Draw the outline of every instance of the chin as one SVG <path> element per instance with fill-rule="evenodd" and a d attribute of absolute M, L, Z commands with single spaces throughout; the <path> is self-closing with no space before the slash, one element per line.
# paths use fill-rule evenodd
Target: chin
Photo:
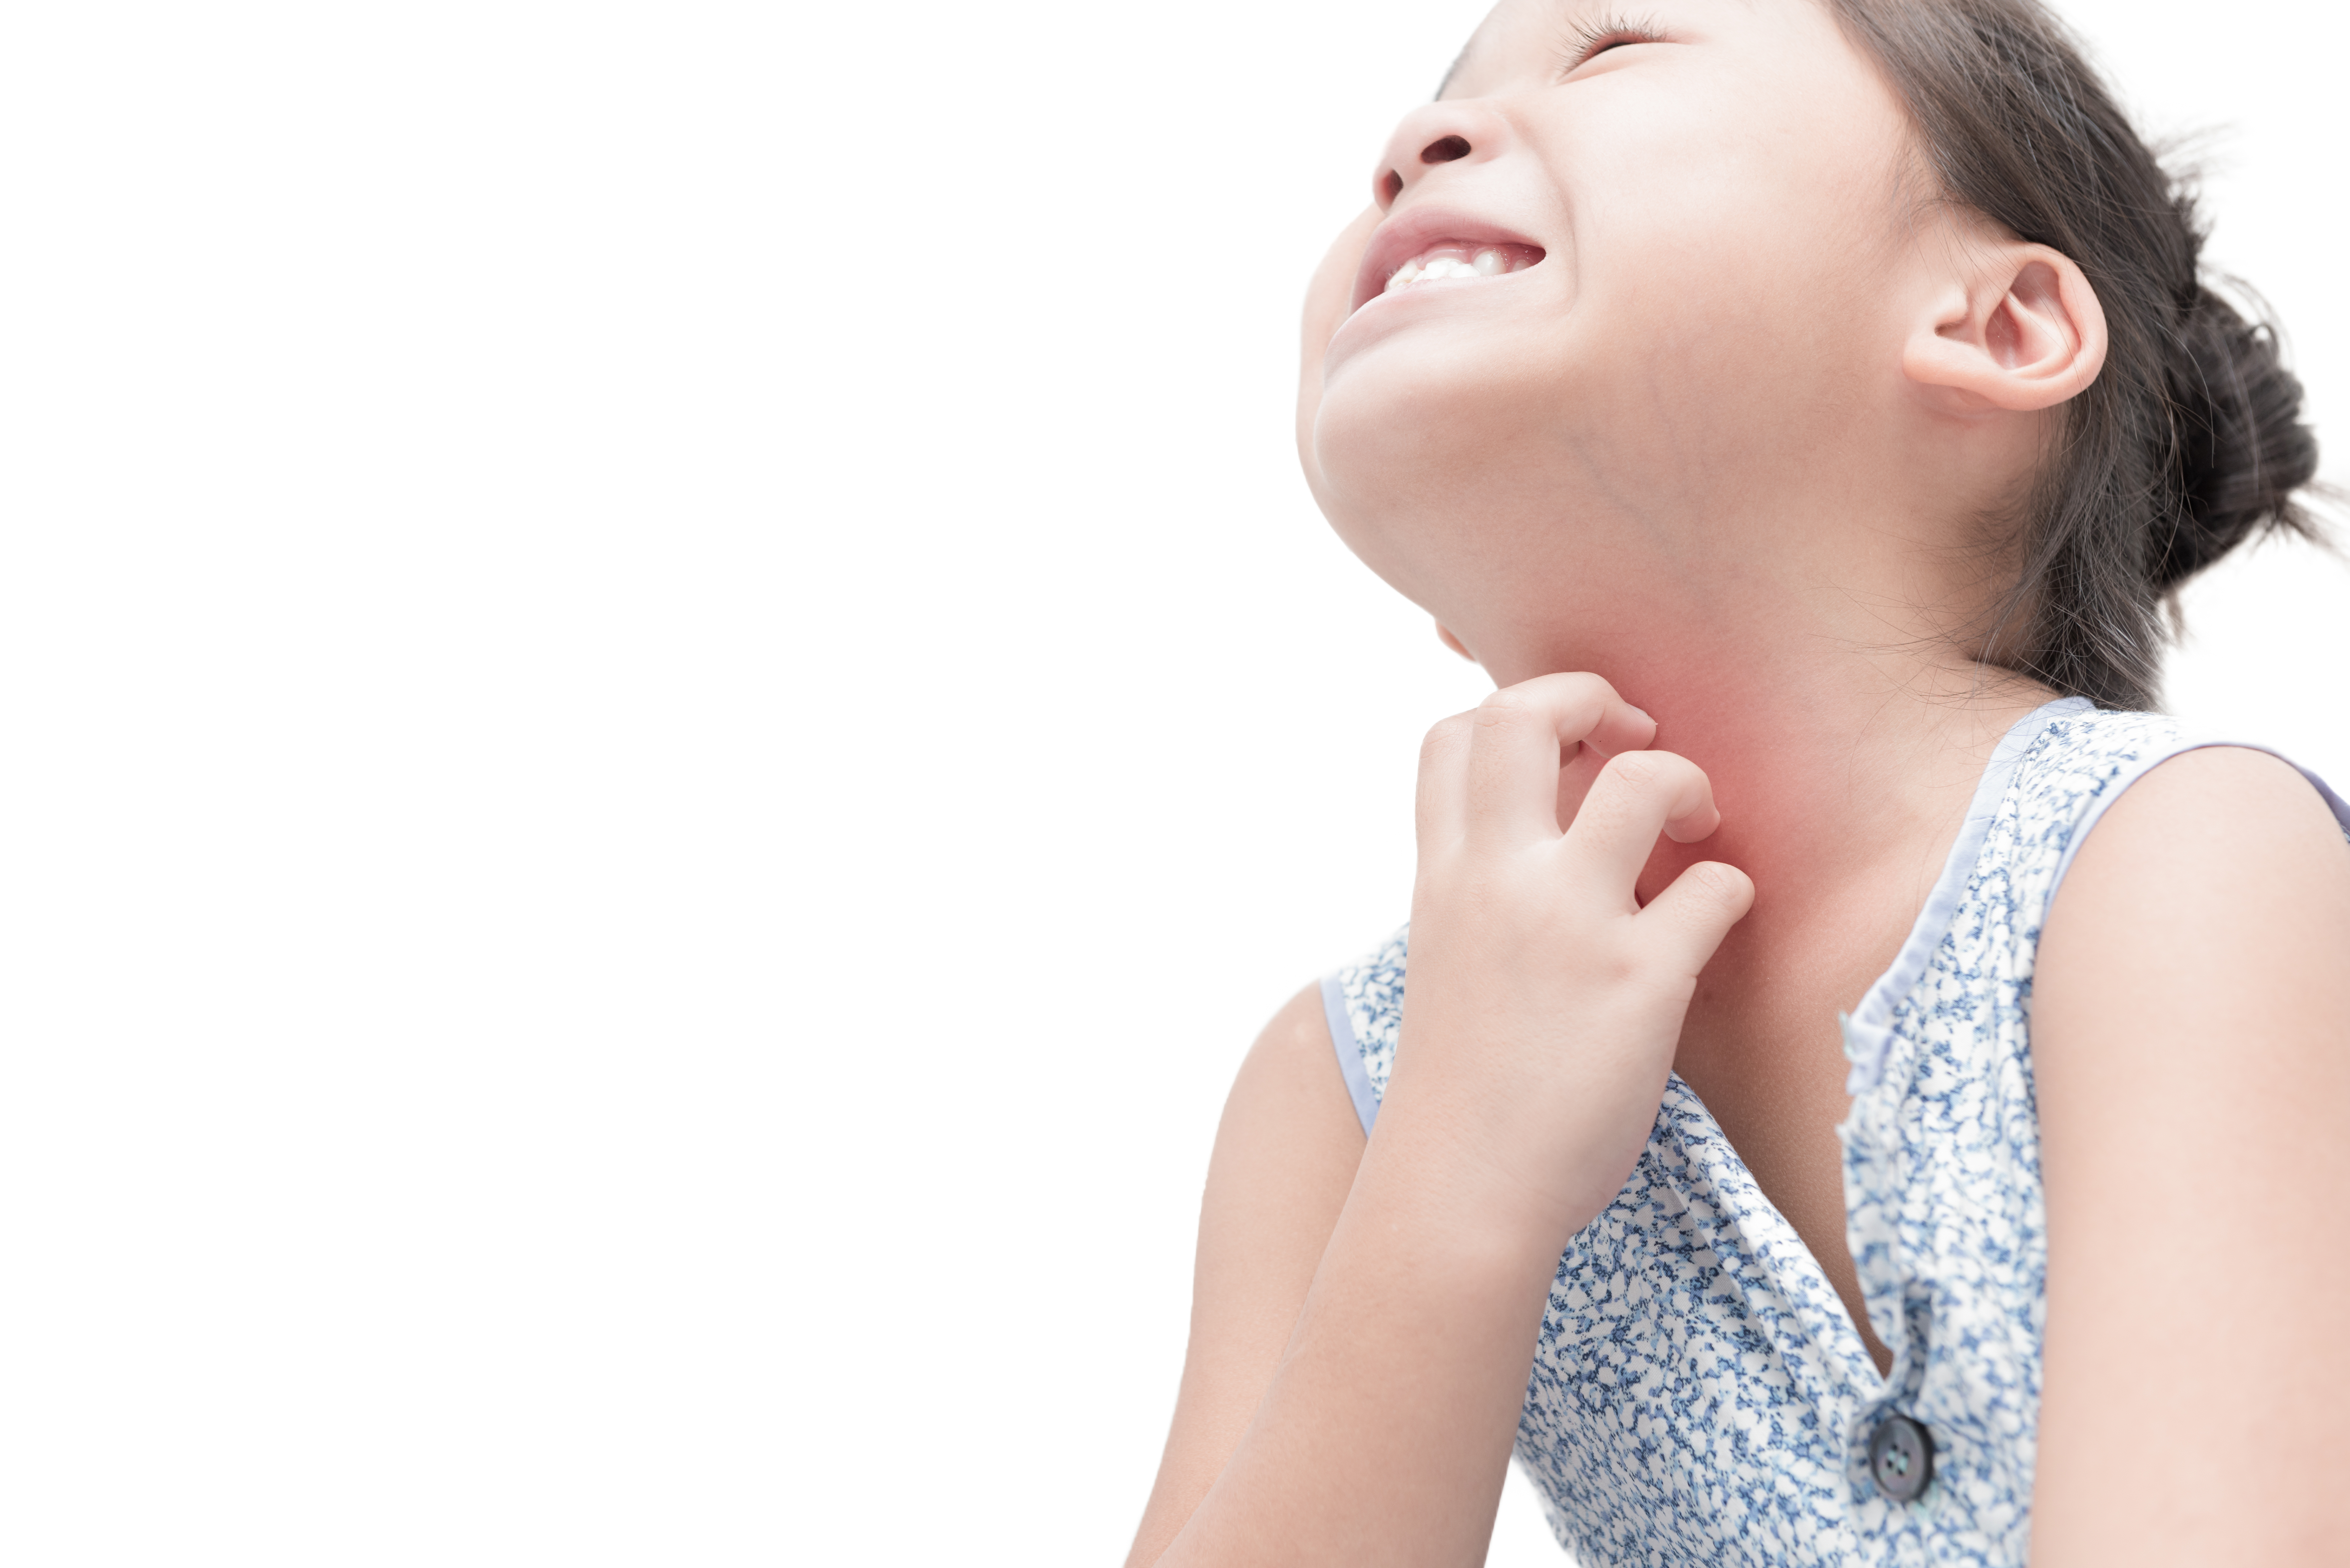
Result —
<path fill-rule="evenodd" d="M 1315 410 L 1306 457 L 1326 506 L 1451 511 L 1475 504 L 1480 493 L 1520 489 L 1560 451 L 1563 420 L 1586 392 L 1557 375 L 1530 376 L 1525 348 L 1453 339 L 1432 344 L 1399 335 L 1366 348 L 1328 374 Z"/>

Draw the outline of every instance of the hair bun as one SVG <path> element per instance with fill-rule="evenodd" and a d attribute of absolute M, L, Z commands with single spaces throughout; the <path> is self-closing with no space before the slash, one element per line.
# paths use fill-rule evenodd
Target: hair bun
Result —
<path fill-rule="evenodd" d="M 2318 461 L 2314 435 L 2299 419 L 2303 389 L 2282 362 L 2276 331 L 2265 316 L 2251 321 L 2209 287 L 2198 286 L 2181 324 L 2170 379 L 2181 503 L 2168 518 L 2158 518 L 2147 559 L 2147 574 L 2156 589 L 2168 590 L 2214 562 L 2257 530 L 2277 526 L 2305 533 L 2308 525 L 2293 501 L 2293 493 L 2314 479 Z"/>

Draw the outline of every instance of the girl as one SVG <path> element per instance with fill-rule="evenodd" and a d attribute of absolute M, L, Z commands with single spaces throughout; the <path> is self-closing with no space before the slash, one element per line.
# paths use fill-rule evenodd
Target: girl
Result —
<path fill-rule="evenodd" d="M 1404 935 L 1285 1007 L 1245 1061 L 1220 1129 L 1202 1212 L 1191 1347 L 1173 1428 L 1131 1563 L 1476 1563 L 1513 1444 L 1563 1543 L 1590 1564 L 2350 1562 L 2350 1344 L 2340 1331 L 2350 1272 L 2328 1205 L 2350 1182 L 2350 808 L 2270 754 L 2196 744 L 2153 711 L 2164 596 L 2255 530 L 2307 527 L 2292 502 L 2316 459 L 2272 337 L 2199 284 L 2197 221 L 2055 23 L 2031 0 L 1664 0 L 1620 14 L 1598 0 L 1502 0 L 1432 102 L 1404 118 L 1377 166 L 1374 209 L 1342 236 L 1310 289 L 1298 430 L 1306 474 L 1336 531 L 1498 683 L 1491 699 L 1430 731 L 1421 757 L 1413 918 Z"/>

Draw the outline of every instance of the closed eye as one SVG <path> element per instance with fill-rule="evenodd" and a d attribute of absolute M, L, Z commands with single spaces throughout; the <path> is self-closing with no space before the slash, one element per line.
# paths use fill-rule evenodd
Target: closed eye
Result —
<path fill-rule="evenodd" d="M 1560 50 L 1562 75 L 1571 72 L 1599 55 L 1619 47 L 1668 41 L 1653 21 L 1632 21 L 1619 16 L 1606 16 L 1597 20 L 1575 24 L 1571 36 Z"/>

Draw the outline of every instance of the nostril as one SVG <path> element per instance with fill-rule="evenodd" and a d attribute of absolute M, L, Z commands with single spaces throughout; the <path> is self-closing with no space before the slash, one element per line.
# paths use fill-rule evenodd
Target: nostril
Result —
<path fill-rule="evenodd" d="M 1471 151 L 1471 145 L 1466 139 L 1458 135 L 1450 135 L 1429 144 L 1419 154 L 1422 163 L 1434 164 L 1458 160 L 1466 156 Z"/>
<path fill-rule="evenodd" d="M 1383 174 L 1379 182 L 1379 187 L 1384 203 L 1392 204 L 1399 195 L 1403 187 L 1403 179 L 1398 171 L 1390 170 Z"/>

